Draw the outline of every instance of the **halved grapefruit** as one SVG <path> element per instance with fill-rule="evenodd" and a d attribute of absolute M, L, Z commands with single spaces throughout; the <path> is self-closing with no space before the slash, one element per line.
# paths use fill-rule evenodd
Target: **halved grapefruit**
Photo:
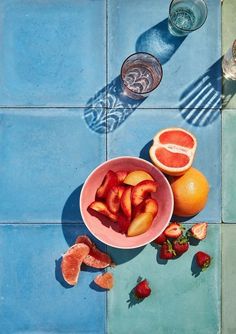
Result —
<path fill-rule="evenodd" d="M 89 248 L 89 252 L 85 258 L 83 259 L 83 263 L 88 266 L 99 269 L 102 269 L 112 265 L 112 261 L 111 257 L 107 254 L 99 250 L 96 246 L 90 239 L 87 235 L 82 235 L 77 237 L 76 242 L 77 243 L 82 243 L 86 244 Z"/>
<path fill-rule="evenodd" d="M 104 289 L 111 289 L 113 287 L 114 283 L 114 279 L 112 273 L 108 272 L 105 272 L 105 273 L 97 275 L 94 280 L 95 283 L 100 287 Z"/>
<path fill-rule="evenodd" d="M 152 161 L 158 168 L 166 174 L 176 176 L 184 174 L 192 165 L 197 145 L 197 141 L 194 135 L 187 131 L 181 128 L 168 128 L 161 131 L 156 134 L 153 140 L 153 144 L 150 149 L 149 153 Z"/>
<path fill-rule="evenodd" d="M 69 248 L 67 252 L 63 255 L 61 265 L 62 274 L 64 279 L 68 284 L 72 285 L 76 285 L 78 281 L 80 270 L 81 265 L 83 261 L 89 253 L 90 249 L 87 245 L 82 243 L 78 243 Z"/>

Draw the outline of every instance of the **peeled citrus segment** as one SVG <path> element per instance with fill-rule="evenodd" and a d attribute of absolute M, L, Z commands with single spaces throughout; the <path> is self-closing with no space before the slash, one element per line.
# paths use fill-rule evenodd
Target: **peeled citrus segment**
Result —
<path fill-rule="evenodd" d="M 67 252 L 63 255 L 62 259 L 61 268 L 63 277 L 66 282 L 71 285 L 75 285 L 77 284 L 80 272 L 80 268 L 83 261 L 89 253 L 90 249 L 87 245 L 82 243 L 78 243 L 69 248 Z"/>
<path fill-rule="evenodd" d="M 90 248 L 89 253 L 83 260 L 83 263 L 89 266 L 94 268 L 101 269 L 105 268 L 111 265 L 112 261 L 111 257 L 107 254 L 99 250 L 96 246 L 90 239 L 88 236 L 84 235 L 80 236 L 78 236 L 75 243 L 84 243 Z"/>
<path fill-rule="evenodd" d="M 104 289 L 111 289 L 113 287 L 114 283 L 114 279 L 112 273 L 106 272 L 107 273 L 100 274 L 95 277 L 94 282 L 100 287 Z"/>
<path fill-rule="evenodd" d="M 149 153 L 152 161 L 157 167 L 165 173 L 169 175 L 175 175 L 175 176 L 184 174 L 192 165 L 197 145 L 197 141 L 194 135 L 187 131 L 181 128 L 167 128 L 157 133 L 153 140 L 153 144 L 150 149 Z"/>

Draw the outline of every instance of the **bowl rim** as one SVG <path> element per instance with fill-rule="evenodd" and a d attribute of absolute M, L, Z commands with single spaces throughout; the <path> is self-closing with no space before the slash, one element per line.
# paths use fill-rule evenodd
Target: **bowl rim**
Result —
<path fill-rule="evenodd" d="M 142 247 L 154 241 L 158 236 L 162 234 L 165 229 L 168 225 L 170 221 L 173 214 L 174 206 L 174 198 L 172 190 L 170 184 L 167 179 L 167 178 L 161 170 L 152 163 L 144 159 L 138 157 L 130 156 L 120 156 L 107 160 L 99 165 L 89 173 L 83 185 L 80 195 L 80 199 L 79 203 L 80 207 L 80 211 L 83 222 L 91 234 L 101 242 L 108 246 L 118 249 L 134 249 Z M 113 161 L 124 159 L 125 158 L 126 159 L 142 161 L 149 165 L 153 168 L 157 169 L 157 170 L 164 179 L 166 182 L 167 186 L 169 190 L 171 200 L 170 207 L 170 213 L 168 219 L 168 223 L 162 228 L 160 233 L 156 236 L 150 240 L 147 241 L 136 246 L 115 246 L 108 242 L 106 242 L 100 238 L 99 239 L 95 233 L 90 229 L 86 222 L 86 220 L 83 214 L 82 207 L 82 195 L 86 185 L 88 182 L 91 176 L 99 169 L 110 162 Z"/>

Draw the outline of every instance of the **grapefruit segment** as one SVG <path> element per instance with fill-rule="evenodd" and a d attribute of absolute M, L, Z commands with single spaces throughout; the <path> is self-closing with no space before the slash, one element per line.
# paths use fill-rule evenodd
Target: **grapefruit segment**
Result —
<path fill-rule="evenodd" d="M 153 144 L 150 149 L 149 153 L 152 161 L 160 170 L 167 174 L 176 176 L 184 174 L 192 165 L 197 145 L 197 141 L 194 135 L 184 129 L 180 128 L 168 128 L 161 131 L 156 134 L 153 140 Z"/>
<path fill-rule="evenodd" d="M 89 237 L 85 235 L 77 236 L 76 243 L 82 243 L 86 244 L 89 248 L 89 252 L 87 256 L 83 259 L 83 263 L 89 266 L 94 268 L 101 269 L 105 268 L 111 265 L 112 261 L 111 257 L 107 254 L 99 250 L 96 246 L 90 239 Z"/>
<path fill-rule="evenodd" d="M 78 243 L 69 248 L 67 252 L 63 255 L 61 265 L 62 274 L 64 279 L 67 283 L 71 285 L 75 285 L 77 284 L 80 272 L 80 268 L 82 263 L 85 258 L 89 253 L 90 249 L 87 245 L 82 243 Z"/>
<path fill-rule="evenodd" d="M 94 282 L 100 287 L 104 289 L 111 289 L 113 287 L 114 283 L 114 279 L 112 273 L 106 272 L 107 273 L 100 274 L 95 277 Z"/>

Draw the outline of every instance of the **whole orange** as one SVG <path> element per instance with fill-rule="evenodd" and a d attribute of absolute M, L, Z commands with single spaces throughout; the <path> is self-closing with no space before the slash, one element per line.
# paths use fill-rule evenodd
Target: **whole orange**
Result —
<path fill-rule="evenodd" d="M 191 167 L 185 174 L 181 176 L 171 177 L 170 182 L 174 197 L 174 214 L 178 216 L 188 217 L 196 214 L 202 210 L 205 206 L 207 202 L 209 190 L 209 186 L 208 182 L 206 178 L 200 171 L 195 168 Z"/>

